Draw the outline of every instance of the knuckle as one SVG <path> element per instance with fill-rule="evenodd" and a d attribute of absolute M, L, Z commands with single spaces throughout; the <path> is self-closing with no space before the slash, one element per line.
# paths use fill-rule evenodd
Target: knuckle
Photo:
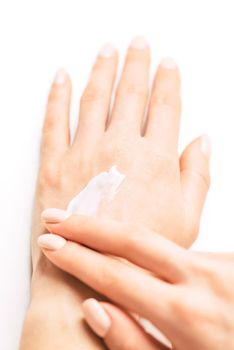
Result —
<path fill-rule="evenodd" d="M 47 131 L 53 130 L 57 125 L 58 123 L 58 121 L 54 112 L 53 112 L 49 109 L 48 108 L 47 115 L 47 116 L 44 123 L 43 129 L 43 133 L 46 138 L 47 134 L 46 136 Z"/>
<path fill-rule="evenodd" d="M 126 151 L 126 143 L 130 141 L 128 141 L 129 139 L 127 134 L 126 138 L 125 135 L 118 135 L 118 139 L 116 139 L 116 133 L 114 127 L 112 131 L 108 133 L 105 145 L 105 149 L 103 151 L 102 156 L 106 161 L 109 164 L 117 163 L 117 167 L 120 163 L 123 165 L 130 162 L 131 158 L 130 153 Z"/>
<path fill-rule="evenodd" d="M 117 261 L 113 258 L 109 260 L 108 261 L 108 262 L 104 264 L 101 268 L 100 274 L 101 284 L 102 285 L 104 290 L 111 290 L 114 286 L 114 288 L 118 287 L 119 284 L 121 280 L 121 272 L 120 267 Z"/>
<path fill-rule="evenodd" d="M 67 95 L 64 89 L 61 89 L 61 87 L 53 86 L 49 94 L 48 99 L 48 108 L 52 108 L 56 106 L 57 106 L 58 102 L 61 103 L 61 101 L 64 101 L 64 97 L 68 96 Z"/>
<path fill-rule="evenodd" d="M 143 99 L 147 98 L 148 94 L 148 90 L 146 86 L 141 84 L 133 83 L 128 83 L 120 88 L 117 92 L 117 95 L 122 96 L 124 95 L 129 96 L 135 96 L 142 99 L 143 97 Z"/>
<path fill-rule="evenodd" d="M 160 152 L 160 154 L 157 150 L 153 150 L 152 156 L 153 156 L 152 160 L 154 164 L 152 167 L 153 176 L 158 178 L 162 184 L 166 185 L 166 187 L 169 180 L 172 184 L 175 180 L 175 174 L 179 174 L 177 159 L 173 154 L 165 152 Z M 149 143 L 152 145 L 153 147 L 153 143 Z"/>
<path fill-rule="evenodd" d="M 171 111 L 178 112 L 180 109 L 180 100 L 179 95 L 175 93 L 171 93 L 167 91 L 155 91 L 152 93 L 151 100 L 151 105 L 154 106 L 161 106 Z"/>
<path fill-rule="evenodd" d="M 176 296 L 170 303 L 170 308 L 173 314 L 177 320 L 179 320 L 180 324 L 185 324 L 192 328 L 197 328 L 198 325 L 211 324 L 216 319 L 220 316 L 219 307 L 217 302 L 217 298 L 214 296 L 213 292 L 208 291 L 204 288 L 196 287 L 194 286 L 193 290 L 185 289 L 179 292 Z"/>
<path fill-rule="evenodd" d="M 141 247 L 144 240 L 144 231 L 143 233 L 144 228 L 141 228 L 139 225 L 130 223 L 131 224 L 127 224 L 127 226 L 125 230 L 122 231 L 124 232 L 128 232 L 128 234 L 123 236 L 122 243 L 123 241 L 123 249 L 126 251 L 132 251 L 136 248 Z"/>
<path fill-rule="evenodd" d="M 184 292 L 178 294 L 177 297 L 171 299 L 170 304 L 170 308 L 174 315 L 176 319 L 180 320 L 180 322 L 191 325 L 195 322 L 197 322 L 198 314 L 199 316 L 200 305 L 197 305 L 197 301 L 196 298 L 194 299 L 193 293 L 186 291 L 182 291 Z"/>
<path fill-rule="evenodd" d="M 81 105 L 83 104 L 95 102 L 102 101 L 106 98 L 107 94 L 107 93 L 106 89 L 94 84 L 91 84 L 87 86 L 82 96 L 80 101 Z"/>
<path fill-rule="evenodd" d="M 198 173 L 198 175 L 206 188 L 207 191 L 210 187 L 211 181 L 209 173 Z"/>
<path fill-rule="evenodd" d="M 197 261 L 196 259 L 196 262 L 193 267 L 193 274 L 195 275 L 203 281 L 210 287 L 214 290 L 219 290 L 220 286 L 224 286 L 225 282 L 225 276 L 222 262 L 215 260 L 210 259 L 209 257 L 203 256 Z"/>
<path fill-rule="evenodd" d="M 59 167 L 54 162 L 50 161 L 51 162 L 46 162 L 42 167 L 39 174 L 39 178 L 38 182 L 39 188 L 57 188 L 61 187 L 61 177 Z"/>
<path fill-rule="evenodd" d="M 193 177 L 194 175 L 194 179 L 199 181 L 200 182 L 204 185 L 206 190 L 208 190 L 210 186 L 211 181 L 209 172 L 201 169 L 192 169 L 189 167 L 184 167 L 180 170 L 184 173 L 190 173 Z"/>
<path fill-rule="evenodd" d="M 66 100 L 60 99 L 61 100 L 57 99 L 58 100 L 49 101 L 48 105 L 47 106 L 46 117 L 44 121 L 43 129 L 43 133 L 47 133 L 46 132 L 56 128 L 58 125 L 59 120 L 60 118 L 59 117 L 64 115 L 64 111 L 68 110 L 67 109 L 68 103 Z"/>

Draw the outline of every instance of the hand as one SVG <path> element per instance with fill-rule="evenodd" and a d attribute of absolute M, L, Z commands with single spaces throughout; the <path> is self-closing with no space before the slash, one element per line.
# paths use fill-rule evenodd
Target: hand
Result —
<path fill-rule="evenodd" d="M 113 109 L 108 113 L 118 60 L 116 51 L 109 46 L 103 48 L 96 60 L 86 88 L 81 98 L 78 127 L 74 139 L 70 141 L 69 114 L 71 95 L 71 80 L 64 70 L 59 71 L 52 85 L 48 101 L 42 136 L 40 164 L 36 190 L 32 230 L 32 261 L 33 269 L 31 289 L 31 310 L 46 310 L 54 303 L 54 310 L 66 310 L 65 315 L 54 315 L 56 320 L 61 319 L 66 324 L 74 315 L 74 324 L 77 324 L 77 308 L 81 301 L 89 295 L 91 291 L 80 283 L 53 266 L 42 254 L 36 243 L 37 237 L 45 231 L 40 219 L 41 211 L 48 207 L 66 208 L 70 199 L 80 191 L 94 175 L 107 170 L 113 165 L 117 165 L 118 169 L 126 175 L 126 179 L 111 204 L 105 207 L 100 216 L 114 218 L 120 220 L 134 220 L 160 232 L 184 246 L 190 245 L 197 234 L 201 212 L 209 184 L 209 144 L 206 137 L 198 138 L 189 145 L 179 159 L 177 151 L 180 111 L 180 98 L 179 93 L 180 85 L 178 67 L 170 60 L 164 60 L 160 65 L 155 76 L 149 106 L 147 113 L 148 117 L 143 129 L 142 124 L 148 97 L 148 82 L 150 54 L 149 46 L 140 38 L 134 40 L 128 50 L 122 75 L 118 86 Z M 64 308 L 56 307 L 62 303 Z M 44 305 L 38 306 L 38 301 Z"/>
<path fill-rule="evenodd" d="M 81 98 L 79 121 L 75 138 L 71 145 L 69 131 L 69 113 L 71 94 L 71 81 L 64 71 L 59 72 L 50 92 L 43 132 L 41 152 L 41 162 L 37 185 L 33 229 L 33 266 L 41 257 L 35 243 L 37 236 L 44 230 L 40 224 L 40 214 L 43 209 L 55 206 L 65 208 L 71 198 L 79 192 L 95 174 L 108 170 L 113 165 L 117 165 L 119 171 L 125 174 L 126 178 L 114 200 L 106 206 L 100 216 L 123 220 L 135 221 L 165 235 L 169 238 L 185 246 L 189 246 L 197 235 L 201 212 L 209 185 L 209 143 L 206 137 L 198 138 L 187 147 L 180 159 L 177 152 L 180 112 L 180 81 L 178 68 L 172 60 L 166 59 L 159 65 L 152 88 L 146 123 L 142 126 L 148 96 L 150 48 L 143 40 L 138 38 L 133 42 L 128 51 L 122 76 L 117 91 L 113 108 L 107 121 L 111 95 L 117 67 L 117 52 L 110 47 L 106 47 L 97 58 L 87 86 Z"/>
<path fill-rule="evenodd" d="M 39 243 L 48 259 L 61 269 L 68 272 L 127 310 L 136 313 L 152 322 L 170 341 L 175 349 L 182 350 L 209 350 L 234 349 L 234 254 L 218 254 L 198 253 L 186 250 L 148 229 L 136 225 L 84 216 L 73 215 L 61 222 L 62 210 L 60 214 L 60 220 L 52 223 L 53 215 L 53 210 L 48 209 L 43 214 L 47 229 L 55 234 L 42 235 L 39 239 Z M 145 336 L 141 328 L 136 326 L 133 319 L 108 304 L 104 305 L 106 315 L 99 320 L 101 304 L 96 304 L 91 300 L 85 304 L 86 315 L 89 323 L 96 332 L 107 340 L 112 349 L 129 349 L 122 344 L 129 339 L 129 328 L 136 332 L 131 338 L 131 348 L 158 349 L 149 337 Z M 126 259 L 138 267 L 137 269 L 113 257 L 109 254 Z M 138 339 L 144 346 L 139 347 Z M 121 344 L 120 348 L 115 344 Z M 91 314 L 92 308 L 95 312 Z M 134 347 L 134 338 L 136 342 Z M 148 271 L 147 275 L 144 270 Z"/>

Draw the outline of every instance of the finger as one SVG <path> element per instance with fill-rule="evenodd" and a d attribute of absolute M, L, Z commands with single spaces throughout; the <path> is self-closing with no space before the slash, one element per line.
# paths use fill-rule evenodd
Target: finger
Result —
<path fill-rule="evenodd" d="M 169 307 L 171 299 L 173 295 L 174 288 L 169 284 L 143 272 L 115 258 L 101 254 L 88 248 L 76 243 L 68 241 L 61 237 L 53 234 L 44 234 L 38 238 L 38 243 L 49 260 L 58 267 L 74 276 L 98 292 L 133 312 L 137 313 L 143 317 L 150 320 L 159 322 L 163 320 L 167 323 L 165 313 Z M 152 317 L 152 308 L 155 314 Z"/>
<path fill-rule="evenodd" d="M 181 156 L 180 161 L 181 183 L 185 204 L 186 211 L 188 220 L 190 222 L 190 226 L 194 228 L 195 236 L 198 231 L 198 224 L 200 221 L 200 216 L 210 184 L 209 165 L 209 161 L 211 150 L 210 142 L 208 137 L 205 135 L 196 139 L 190 144 L 186 148 Z"/>
<path fill-rule="evenodd" d="M 131 316 L 118 307 L 106 302 L 99 302 L 94 299 L 89 299 L 82 303 L 85 319 L 90 327 L 98 336 L 102 337 L 109 350 L 128 350 L 133 349 L 156 350 L 166 350 L 170 349 L 159 342 L 147 333 L 144 330 Z"/>
<path fill-rule="evenodd" d="M 96 250 L 124 258 L 137 265 L 165 278 L 167 281 L 174 282 L 186 279 L 189 257 L 188 252 L 174 243 L 148 229 L 134 225 L 111 220 L 97 218 L 78 215 L 72 215 L 67 219 L 69 213 L 65 211 L 57 209 L 47 209 L 42 214 L 42 218 L 46 223 L 47 229 L 51 232 L 58 234 L 69 240 L 75 241 Z M 60 220 L 66 220 L 59 222 L 52 222 L 53 218 L 58 220 L 58 217 L 52 216 L 60 213 Z"/>
<path fill-rule="evenodd" d="M 41 149 L 42 153 L 42 156 L 51 157 L 55 157 L 59 156 L 65 152 L 69 146 L 70 142 L 69 119 L 69 115 L 71 95 L 71 83 L 70 79 L 68 75 L 64 69 L 60 69 L 56 75 L 49 94 L 45 118 L 43 128 Z"/>
<path fill-rule="evenodd" d="M 165 58 L 159 66 L 154 79 L 149 106 L 148 119 L 147 117 L 145 136 L 151 140 L 157 145 L 157 149 L 167 153 L 177 153 L 181 105 L 180 98 L 180 79 L 178 67 L 174 61 L 169 58 Z"/>
<path fill-rule="evenodd" d="M 144 38 L 140 37 L 133 38 L 133 40 L 128 50 L 121 78 L 117 90 L 113 109 L 109 128 L 112 130 L 116 130 L 117 126 L 123 133 L 126 129 L 128 132 L 136 132 L 140 133 L 141 123 L 143 118 L 148 96 L 148 82 L 149 76 L 150 54 L 149 47 Z"/>
<path fill-rule="evenodd" d="M 101 49 L 94 65 L 92 69 L 88 83 L 81 98 L 78 127 L 74 141 L 75 144 L 85 142 L 93 144 L 93 141 L 100 137 L 105 130 L 105 125 L 108 114 L 110 103 L 113 85 L 115 78 L 118 59 L 117 53 L 113 46 L 108 44 Z"/>

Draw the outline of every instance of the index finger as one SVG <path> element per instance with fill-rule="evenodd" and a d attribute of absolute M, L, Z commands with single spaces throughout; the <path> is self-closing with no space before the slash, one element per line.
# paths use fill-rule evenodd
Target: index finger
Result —
<path fill-rule="evenodd" d="M 184 280 L 187 275 L 187 268 L 189 265 L 189 255 L 187 251 L 153 231 L 146 228 L 131 224 L 117 221 L 97 218 L 74 214 L 65 220 L 60 222 L 49 222 L 47 217 L 51 209 L 47 209 L 42 213 L 42 217 L 46 221 L 46 225 L 49 231 L 65 237 L 66 239 L 78 242 L 101 252 L 110 254 L 124 258 L 139 266 L 148 270 L 162 277 L 171 282 L 178 282 Z M 67 212 L 59 210 L 60 214 L 64 213 L 64 219 Z"/>

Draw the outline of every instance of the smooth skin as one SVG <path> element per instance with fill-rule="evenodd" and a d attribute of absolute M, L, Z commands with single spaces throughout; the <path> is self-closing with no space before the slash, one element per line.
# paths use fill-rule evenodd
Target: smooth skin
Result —
<path fill-rule="evenodd" d="M 48 230 L 53 233 L 43 235 L 39 238 L 38 242 L 47 258 L 58 267 L 71 274 L 111 300 L 123 309 L 105 302 L 99 303 L 93 299 L 87 300 L 84 304 L 86 319 L 96 334 L 103 337 L 110 350 L 116 350 L 145 349 L 143 350 L 168 349 L 164 345 L 160 345 L 149 336 L 143 330 L 125 311 L 134 312 L 149 320 L 170 340 L 173 349 L 182 350 L 234 350 L 234 253 L 200 253 L 187 250 L 150 230 L 135 224 L 123 223 L 112 220 L 105 220 L 93 217 L 73 215 L 63 221 L 51 222 L 48 217 L 53 218 L 53 209 L 47 209 L 42 217 Z M 134 265 L 127 265 L 124 260 L 115 259 L 112 255 L 125 259 Z"/>
<path fill-rule="evenodd" d="M 40 165 L 36 188 L 32 230 L 32 267 L 31 300 L 24 324 L 21 345 L 21 349 L 58 349 L 77 350 L 77 346 L 89 349 L 103 348 L 102 343 L 88 332 L 83 323 L 83 312 L 80 306 L 83 300 L 96 294 L 83 284 L 55 267 L 45 257 L 37 245 L 37 236 L 46 232 L 40 218 L 41 212 L 47 207 L 57 207 L 65 209 L 70 199 L 80 191 L 92 177 L 103 171 L 107 171 L 112 165 L 116 165 L 119 171 L 125 174 L 126 178 L 114 200 L 103 207 L 97 216 L 124 221 L 133 221 L 157 231 L 185 247 L 190 246 L 197 234 L 202 210 L 209 185 L 209 165 L 210 145 L 206 136 L 199 137 L 187 146 L 181 157 L 177 154 L 181 105 L 180 98 L 180 79 L 178 67 L 171 59 L 164 59 L 157 69 L 152 87 L 149 92 L 149 79 L 150 51 L 149 46 L 143 38 L 137 37 L 132 42 L 128 49 L 122 73 L 115 95 L 113 107 L 110 111 L 110 104 L 116 73 L 118 58 L 117 51 L 108 45 L 101 50 L 92 69 L 88 82 L 80 101 L 79 120 L 74 139 L 70 140 L 69 115 L 72 88 L 70 77 L 63 69 L 58 72 L 50 90 L 42 134 Z"/>

